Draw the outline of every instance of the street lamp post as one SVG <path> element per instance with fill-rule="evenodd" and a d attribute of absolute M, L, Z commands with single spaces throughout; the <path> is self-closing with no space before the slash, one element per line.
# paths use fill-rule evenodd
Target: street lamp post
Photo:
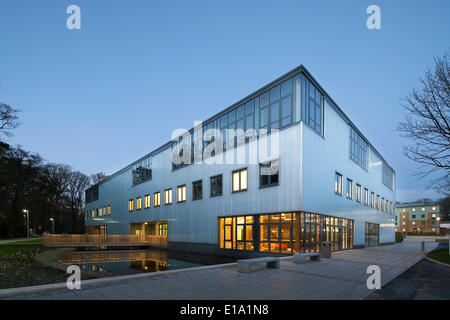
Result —
<path fill-rule="evenodd" d="M 55 233 L 54 228 L 54 219 L 52 218 L 50 218 L 50 221 L 52 221 L 52 234 L 54 234 Z"/>
<path fill-rule="evenodd" d="M 28 239 L 30 235 L 29 228 L 29 211 L 26 209 L 24 209 L 23 212 L 26 213 L 26 217 L 27 233 L 27 237 Z"/>

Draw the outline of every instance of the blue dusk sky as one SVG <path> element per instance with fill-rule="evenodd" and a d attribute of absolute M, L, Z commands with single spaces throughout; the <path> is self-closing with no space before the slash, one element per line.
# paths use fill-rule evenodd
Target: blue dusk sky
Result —
<path fill-rule="evenodd" d="M 422 1 L 298 1 L 233 0 L 221 1 L 112 1 L 44 0 L 38 1 L 0 0 L 0 101 L 22 110 L 19 117 L 22 124 L 6 142 L 38 153 L 48 161 L 67 164 L 86 174 L 101 172 L 112 174 L 168 141 L 173 130 L 179 128 L 191 128 L 195 120 L 204 120 L 299 65 L 303 64 L 397 172 L 397 201 L 408 201 L 428 197 L 435 199 L 440 196 L 435 192 L 422 190 L 430 179 L 419 180 L 412 173 L 420 167 L 402 155 L 402 146 L 407 142 L 394 131 L 403 115 L 401 100 L 419 81 L 426 69 L 433 66 L 433 56 L 442 56 L 450 46 L 450 0 Z M 73 3 L 81 8 L 81 30 L 69 30 L 66 26 L 66 8 Z M 373 3 L 381 7 L 381 30 L 368 30 L 366 8 Z"/>

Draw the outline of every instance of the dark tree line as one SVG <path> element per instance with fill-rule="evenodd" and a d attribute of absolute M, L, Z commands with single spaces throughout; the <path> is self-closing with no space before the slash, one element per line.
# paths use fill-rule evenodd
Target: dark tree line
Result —
<path fill-rule="evenodd" d="M 91 178 L 80 172 L 74 171 L 69 165 L 49 163 L 45 161 L 37 154 L 26 151 L 19 146 L 12 146 L 0 140 L 0 238 L 19 237 L 27 234 L 25 209 L 29 212 L 30 229 L 39 234 L 46 232 L 52 232 L 53 228 L 51 217 L 54 221 L 54 228 L 56 233 L 84 233 L 84 191 L 90 186 Z M 11 130 L 16 128 L 19 124 L 17 115 L 20 111 L 0 102 L 0 134 L 11 136 Z M 93 181 L 103 175 L 98 174 L 92 177 Z"/>
<path fill-rule="evenodd" d="M 52 231 L 52 222 L 50 218 L 54 219 L 55 232 L 82 233 L 84 229 L 84 191 L 90 184 L 90 178 L 82 173 L 72 170 L 68 165 L 47 163 L 37 154 L 28 152 L 19 147 L 14 147 L 0 141 L 0 238 L 26 236 L 26 217 L 23 210 L 29 210 L 30 227 L 38 234 Z"/>

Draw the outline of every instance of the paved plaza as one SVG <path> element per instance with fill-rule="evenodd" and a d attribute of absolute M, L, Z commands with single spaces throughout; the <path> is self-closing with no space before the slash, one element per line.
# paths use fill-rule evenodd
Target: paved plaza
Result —
<path fill-rule="evenodd" d="M 282 258 L 280 269 L 267 269 L 262 266 L 251 274 L 242 274 L 237 272 L 235 263 L 217 267 L 200 267 L 187 270 L 178 270 L 131 277 L 112 279 L 108 281 L 88 280 L 82 283 L 82 290 L 69 290 L 64 287 L 35 290 L 15 289 L 0 290 L 0 299 L 79 299 L 88 300 L 121 299 L 174 299 L 191 300 L 214 299 L 275 299 L 279 300 L 304 299 L 363 299 L 374 291 L 367 289 L 366 282 L 369 276 L 366 272 L 368 265 L 378 265 L 381 269 L 381 280 L 382 286 L 398 276 L 422 259 L 421 243 L 409 241 L 403 243 L 360 249 L 347 250 L 333 253 L 332 259 L 323 259 L 319 262 L 309 262 L 305 264 L 294 264 L 291 257 Z M 426 245 L 426 251 L 432 250 L 437 244 L 429 241 Z"/>

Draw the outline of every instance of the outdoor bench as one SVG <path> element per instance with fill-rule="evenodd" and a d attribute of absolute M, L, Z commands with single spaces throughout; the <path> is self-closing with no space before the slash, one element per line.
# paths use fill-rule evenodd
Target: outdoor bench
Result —
<path fill-rule="evenodd" d="M 295 253 L 293 256 L 293 262 L 296 263 L 306 263 L 306 262 L 308 259 L 312 261 L 320 261 L 320 253 Z"/>
<path fill-rule="evenodd" d="M 271 257 L 262 257 L 260 258 L 255 258 L 239 260 L 237 262 L 237 271 L 243 273 L 251 273 L 251 267 L 256 264 L 265 263 L 267 268 L 280 268 L 280 262 L 279 258 Z"/>

